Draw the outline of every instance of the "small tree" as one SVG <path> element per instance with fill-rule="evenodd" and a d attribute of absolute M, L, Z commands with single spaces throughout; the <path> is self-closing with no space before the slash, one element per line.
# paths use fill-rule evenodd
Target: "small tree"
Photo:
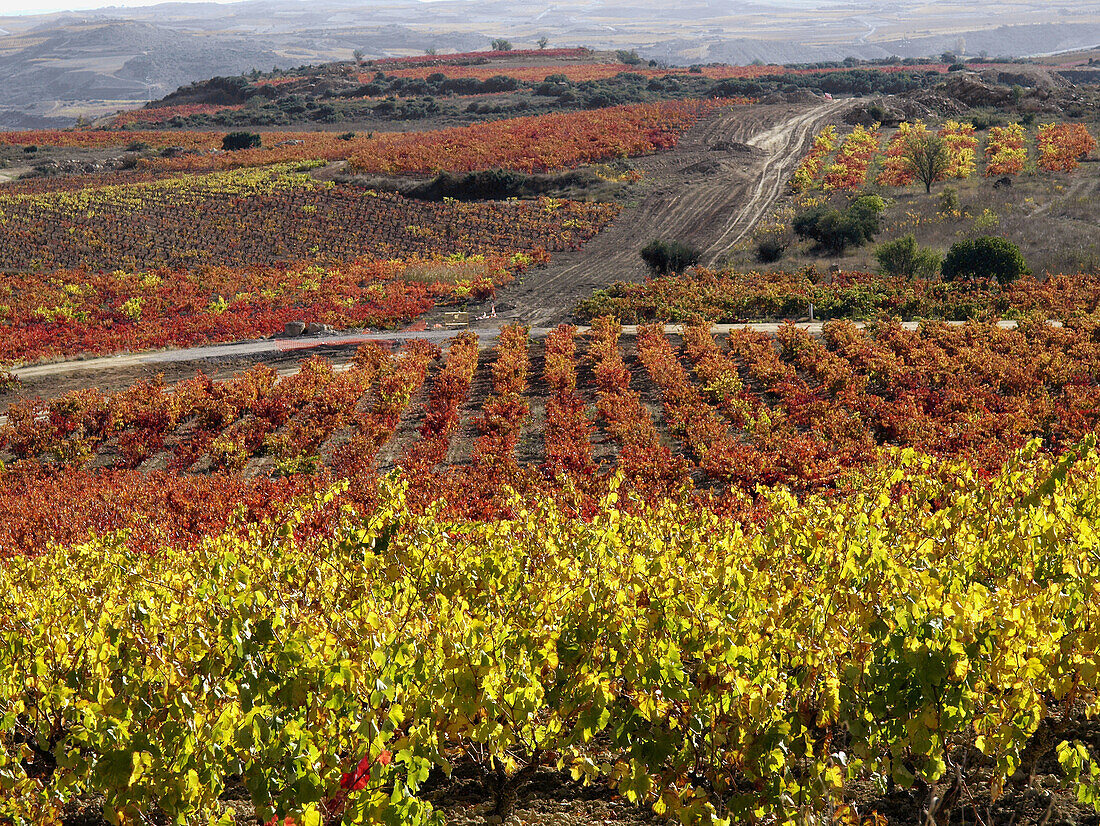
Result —
<path fill-rule="evenodd" d="M 537 45 L 540 50 L 545 50 L 549 44 L 549 40 L 547 37 L 543 36 L 536 41 Z"/>
<path fill-rule="evenodd" d="M 502 38 L 498 38 L 493 40 L 492 39 L 491 48 L 494 51 L 509 51 L 513 48 L 511 43 L 509 40 Z"/>
<path fill-rule="evenodd" d="M 912 169 L 916 177 L 926 188 L 926 193 L 930 193 L 932 185 L 943 177 L 950 165 L 950 150 L 945 140 L 933 134 L 913 136 L 906 142 L 902 156 Z"/>
<path fill-rule="evenodd" d="M 901 238 L 883 244 L 876 248 L 874 255 L 879 265 L 881 273 L 886 276 L 910 278 L 917 277 L 930 278 L 935 275 L 940 265 L 941 256 L 933 250 L 920 249 L 913 235 L 909 234 Z"/>
<path fill-rule="evenodd" d="M 223 138 L 222 145 L 222 149 L 228 151 L 235 151 L 244 149 L 255 148 L 261 146 L 261 136 L 255 133 L 246 131 L 236 131 L 228 134 Z"/>
<path fill-rule="evenodd" d="M 698 263 L 701 256 L 700 250 L 678 241 L 653 240 L 641 250 L 641 258 L 654 273 L 659 274 L 678 273 Z"/>
<path fill-rule="evenodd" d="M 944 259 L 942 266 L 942 277 L 946 282 L 962 278 L 995 278 L 1003 286 L 1007 286 L 1029 271 L 1025 261 L 1018 247 L 1004 238 L 992 236 L 984 236 L 961 241 L 953 245 Z"/>
<path fill-rule="evenodd" d="M 361 65 L 363 61 L 364 55 L 363 51 L 361 49 L 357 49 L 353 51 L 353 56 L 356 63 Z"/>

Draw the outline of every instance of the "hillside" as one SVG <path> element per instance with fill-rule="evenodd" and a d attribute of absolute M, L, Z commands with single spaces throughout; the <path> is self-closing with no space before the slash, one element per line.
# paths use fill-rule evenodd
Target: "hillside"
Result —
<path fill-rule="evenodd" d="M 544 37 L 556 46 L 584 45 L 597 50 L 638 49 L 643 57 L 674 65 L 698 63 L 803 63 L 846 59 L 926 58 L 953 51 L 968 56 L 1027 56 L 1095 46 L 1100 40 L 1100 4 L 1088 2 L 1061 9 L 1059 23 L 1051 23 L 1045 3 L 1001 2 L 996 15 L 976 14 L 946 0 L 931 3 L 897 2 L 886 8 L 868 2 L 823 9 L 800 3 L 755 3 L 734 10 L 703 2 L 678 5 L 674 12 L 620 0 L 593 7 L 573 2 L 548 6 L 457 0 L 424 4 L 399 0 L 371 4 L 369 11 L 356 4 L 329 2 L 304 4 L 295 0 L 250 0 L 228 4 L 167 4 L 157 7 L 103 10 L 75 15 L 0 17 L 0 73 L 19 82 L 0 87 L 0 128 L 28 126 L 28 117 L 56 118 L 52 125 L 71 125 L 79 114 L 90 118 L 122 105 L 135 105 L 160 97 L 180 85 L 213 76 L 347 59 L 357 50 L 370 57 L 423 54 L 426 49 L 458 53 L 487 47 L 491 39 L 504 37 L 527 47 Z"/>
<path fill-rule="evenodd" d="M 1100 821 L 1100 454 L 1099 88 L 1061 74 L 1090 71 L 1087 52 L 1053 64 L 968 58 L 669 66 L 628 49 L 555 46 L 422 54 L 397 35 L 377 55 L 199 78 L 137 108 L 109 103 L 90 124 L 0 132 L 0 823 L 22 826 L 338 826 L 586 826 L 1097 826 Z M 141 45 L 153 73 L 166 28 L 201 16 L 182 4 L 157 21 L 70 27 L 55 51 Z M 224 21 L 272 12 L 272 31 L 302 37 L 314 8 L 262 2 L 202 10 L 208 46 L 229 37 Z M 847 6 L 824 14 L 819 41 L 897 36 L 891 12 L 849 19 Z M 630 13 L 675 30 L 680 12 L 613 4 L 570 19 L 571 5 L 544 12 L 581 31 Z M 431 11 L 469 36 L 483 21 L 444 1 Z M 94 81 L 123 93 L 137 54 Z M 355 10 L 332 11 L 334 39 L 354 31 Z M 408 11 L 397 3 L 377 7 L 378 27 Z M 805 9 L 752 7 L 790 22 Z M 1042 9 L 1006 3 L 1027 22 Z"/>

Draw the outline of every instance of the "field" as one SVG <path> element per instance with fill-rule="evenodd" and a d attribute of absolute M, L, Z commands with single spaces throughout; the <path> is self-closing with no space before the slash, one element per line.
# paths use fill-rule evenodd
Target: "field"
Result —
<path fill-rule="evenodd" d="M 266 336 L 305 314 L 317 322 L 343 327 L 390 326 L 412 320 L 440 301 L 492 295 L 495 288 L 546 255 L 583 244 L 616 215 L 617 206 L 554 200 L 468 203 L 415 201 L 393 194 L 318 182 L 300 168 L 277 167 L 58 192 L 0 195 L 0 247 L 9 273 L 0 289 L 0 314 L 9 329 L 0 348 L 0 360 L 10 362 Z"/>
<path fill-rule="evenodd" d="M 984 235 L 1001 236 L 1018 246 L 1030 269 L 1038 278 L 1094 272 L 1100 257 L 1100 240 L 1089 210 L 1096 188 L 1096 124 L 1031 118 L 1027 127 L 1020 121 L 978 129 L 964 119 L 933 122 L 902 122 L 898 128 L 844 130 L 836 126 L 823 128 L 788 180 L 788 197 L 775 203 L 772 214 L 716 262 L 717 269 L 776 270 L 776 275 L 803 270 L 809 266 L 857 272 L 879 269 L 873 253 L 877 245 L 912 235 L 918 245 L 943 255 L 955 242 Z M 856 194 L 876 194 L 884 198 L 885 210 L 873 242 L 849 248 L 840 254 L 821 249 L 815 242 L 797 237 L 791 223 L 799 213 L 818 206 L 843 207 Z M 907 140 L 937 134 L 950 145 L 949 167 L 936 178 L 928 195 L 903 157 Z M 995 306 L 998 314 L 1011 313 L 1008 300 L 985 296 L 973 303 L 973 309 L 963 316 L 943 315 L 943 308 L 931 311 L 939 317 L 977 317 L 984 307 Z M 763 242 L 782 249 L 779 260 L 766 262 L 757 254 Z M 859 140 L 866 149 L 860 157 L 845 156 L 844 143 Z M 943 285 L 913 284 L 919 290 L 941 290 Z"/>
<path fill-rule="evenodd" d="M 783 826 L 1096 826 L 1100 813 L 1100 591 L 1099 586 L 1100 276 L 1085 267 L 1054 273 L 1026 246 L 1033 272 L 1010 282 L 880 272 L 866 243 L 842 257 L 790 241 L 770 268 L 753 261 L 762 237 L 787 237 L 798 210 L 845 209 L 868 191 L 884 198 L 878 240 L 1000 234 L 1049 245 L 1089 235 L 1094 143 L 1081 117 L 962 116 L 853 127 L 850 116 L 892 101 L 827 99 L 808 83 L 864 84 L 876 95 L 947 66 L 706 66 L 668 73 L 581 51 L 533 51 L 515 56 L 433 55 L 210 81 L 102 128 L 0 135 L 0 156 L 31 165 L 0 196 L 0 826 L 446 824 L 688 824 Z M 412 106 L 419 83 L 465 108 L 466 126 L 408 118 L 394 132 L 339 128 L 338 108 L 300 132 L 261 130 L 262 148 L 220 151 L 224 132 L 176 128 L 218 118 L 259 117 L 369 98 Z M 929 195 L 900 160 L 907 141 L 932 133 L 946 140 L 950 161 Z M 516 118 L 461 96 L 465 84 L 542 84 L 506 94 L 560 108 Z M 698 266 L 646 276 L 639 250 L 655 238 L 692 245 Z M 758 82 L 768 101 L 710 92 Z M 199 100 L 215 88 L 230 102 Z"/>
<path fill-rule="evenodd" d="M 181 151 L 169 157 L 150 157 L 138 163 L 158 171 L 199 171 L 263 166 L 300 161 L 352 159 L 354 165 L 366 171 L 432 174 L 443 171 L 462 172 L 494 166 L 531 172 L 561 169 L 594 162 L 649 153 L 675 145 L 677 136 L 720 103 L 710 101 L 674 101 L 659 104 L 626 106 L 604 110 L 504 120 L 451 130 L 384 134 L 312 132 L 260 132 L 262 148 L 221 152 L 222 133 L 207 132 L 98 130 L 76 131 L 0 132 L 0 144 L 73 148 L 179 147 Z M 730 104 L 745 103 L 744 99 L 726 101 Z"/>
<path fill-rule="evenodd" d="M 597 292 L 578 307 L 578 315 L 588 319 L 609 313 L 629 324 L 655 321 L 736 323 L 764 319 L 800 319 L 809 315 L 811 304 L 817 319 L 843 319 L 866 320 L 885 316 L 904 320 L 935 319 L 951 321 L 1013 319 L 1035 315 L 1051 319 L 1095 314 L 1100 306 L 1100 279 L 1095 275 L 1023 277 L 1004 290 L 996 282 L 960 284 L 856 272 L 822 273 L 812 269 L 797 273 L 748 271 L 738 272 L 697 269 L 688 274 L 658 277 L 639 284 L 617 284 Z"/>
<path fill-rule="evenodd" d="M 614 214 L 615 208 L 559 202 L 467 203 L 426 203 L 395 195 L 318 183 L 307 174 L 274 167 L 255 174 L 212 175 L 70 193 L 0 197 L 5 223 L 0 239 L 0 248 L 8 267 L 18 270 L 73 268 L 104 270 L 213 265 L 242 266 L 308 258 L 337 263 L 363 256 L 390 258 L 403 255 L 427 258 L 461 255 L 500 255 L 512 251 L 561 250 L 589 239 Z"/>
<path fill-rule="evenodd" d="M 782 327 L 776 337 L 746 329 L 716 339 L 703 327 L 688 328 L 679 341 L 650 326 L 624 342 L 617 325 L 603 318 L 584 336 L 565 326 L 533 341 L 524 328 L 504 327 L 495 348 L 479 351 L 477 336 L 464 333 L 442 355 L 436 345 L 420 340 L 394 356 L 370 344 L 342 368 L 315 357 L 287 378 L 261 365 L 217 384 L 202 376 L 169 387 L 146 381 L 111 395 L 88 389 L 49 400 L 12 403 L 0 438 L 0 457 L 10 463 L 7 480 L 21 490 L 38 484 L 37 507 L 11 512 L 1 546 L 10 551 L 49 540 L 58 513 L 68 513 L 67 542 L 104 529 L 101 512 L 70 491 L 76 473 L 94 497 L 98 473 L 114 488 L 164 484 L 163 473 L 199 475 L 199 488 L 248 480 L 293 478 L 307 491 L 331 478 L 355 478 L 352 496 L 368 496 L 374 475 L 398 468 L 410 477 L 409 501 L 424 504 L 441 498 L 447 511 L 467 517 L 500 514 L 508 502 L 507 486 L 529 495 L 558 491 L 563 473 L 577 507 L 591 507 L 615 477 L 650 500 L 687 494 L 715 508 L 745 514 L 757 485 L 783 484 L 798 490 L 844 489 L 849 473 L 874 463 L 882 446 L 913 448 L 934 456 L 964 458 L 991 473 L 1030 439 L 1039 438 L 1054 452 L 1076 443 L 1096 428 L 1098 362 L 1095 321 L 1081 319 L 1062 329 L 1029 321 L 1010 331 L 981 323 L 957 328 L 931 322 L 917 331 L 889 325 L 862 330 L 847 322 L 833 322 L 817 338 L 794 326 Z M 148 514 L 167 535 L 192 536 L 174 524 L 193 517 L 152 501 L 157 512 Z"/>

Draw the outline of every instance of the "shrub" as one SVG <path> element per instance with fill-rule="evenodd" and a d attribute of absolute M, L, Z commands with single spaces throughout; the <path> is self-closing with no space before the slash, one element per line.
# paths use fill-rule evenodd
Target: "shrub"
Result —
<path fill-rule="evenodd" d="M 959 209 L 959 202 L 958 191 L 953 187 L 949 186 L 944 188 L 941 192 L 937 209 L 939 215 L 944 216 L 953 216 Z"/>
<path fill-rule="evenodd" d="M 685 269 L 698 263 L 701 256 L 700 251 L 692 246 L 676 241 L 653 240 L 641 250 L 641 258 L 654 273 L 663 274 L 681 272 Z"/>
<path fill-rule="evenodd" d="M 975 234 L 983 236 L 987 235 L 998 227 L 1000 223 L 998 214 L 989 208 L 985 208 L 982 213 L 975 218 L 973 223 L 973 227 Z"/>
<path fill-rule="evenodd" d="M 786 251 L 786 244 L 780 238 L 774 237 L 768 237 L 759 241 L 757 245 L 757 259 L 763 263 L 772 263 L 781 259 Z"/>
<path fill-rule="evenodd" d="M 500 200 L 519 195 L 530 176 L 512 170 L 490 169 L 461 174 L 442 173 L 432 180 L 428 186 L 419 189 L 412 194 L 431 199 L 440 199 L 446 197 L 462 200 Z"/>
<path fill-rule="evenodd" d="M 935 275 L 940 265 L 941 257 L 936 251 L 919 248 L 913 235 L 909 234 L 901 238 L 882 244 L 875 250 L 874 254 L 882 275 L 890 277 L 915 277 L 930 278 Z"/>
<path fill-rule="evenodd" d="M 481 85 L 481 91 L 487 93 L 497 93 L 510 91 L 514 91 L 519 88 L 519 82 L 515 78 L 503 75 L 494 75 L 484 81 Z"/>
<path fill-rule="evenodd" d="M 222 149 L 228 151 L 234 151 L 259 147 L 261 144 L 261 139 L 260 135 L 252 132 L 244 131 L 236 131 L 228 134 L 223 138 L 222 145 Z"/>
<path fill-rule="evenodd" d="M 1005 239 L 992 236 L 984 236 L 961 241 L 954 244 L 942 262 L 942 276 L 945 281 L 951 281 L 962 278 L 995 278 L 1003 286 L 1009 285 L 1019 277 L 1028 273 L 1028 268 L 1018 247 Z"/>
<path fill-rule="evenodd" d="M 824 249 L 835 254 L 842 254 L 849 246 L 859 246 L 872 240 L 879 230 L 881 214 L 886 207 L 882 197 L 871 195 L 857 198 L 843 211 L 833 208 L 817 207 L 797 215 L 792 222 L 793 229 L 800 237 L 813 239 Z"/>

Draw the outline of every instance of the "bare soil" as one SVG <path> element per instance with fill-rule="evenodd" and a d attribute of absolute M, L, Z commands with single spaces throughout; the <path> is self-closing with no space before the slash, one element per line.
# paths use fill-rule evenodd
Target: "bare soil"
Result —
<path fill-rule="evenodd" d="M 106 368 L 90 371 L 79 369 L 79 362 L 75 362 L 76 369 L 59 371 L 28 379 L 23 379 L 6 389 L 0 387 L 0 412 L 11 402 L 35 397 L 52 398 L 76 390 L 95 388 L 107 393 L 120 391 L 141 380 L 153 380 L 160 374 L 168 385 L 189 379 L 201 372 L 216 380 L 227 379 L 259 363 L 267 364 L 282 374 L 294 373 L 301 363 L 314 356 L 321 356 L 338 365 L 350 361 L 359 345 L 323 347 L 277 354 L 269 353 L 253 356 L 224 357 L 175 362 L 171 361 L 153 362 Z"/>
<path fill-rule="evenodd" d="M 635 188 L 618 219 L 580 250 L 558 254 L 548 266 L 532 270 L 499 291 L 494 301 L 471 305 L 471 319 L 490 311 L 494 303 L 498 317 L 537 326 L 551 326 L 569 319 L 578 301 L 616 281 L 640 281 L 647 275 L 638 252 L 653 238 L 676 239 L 704 250 L 704 263 L 712 263 L 746 235 L 782 194 L 785 183 L 823 124 L 839 119 L 848 102 L 834 101 L 808 106 L 790 104 L 737 106 L 717 112 L 688 131 L 675 149 L 634 160 L 634 166 L 646 176 Z"/>

